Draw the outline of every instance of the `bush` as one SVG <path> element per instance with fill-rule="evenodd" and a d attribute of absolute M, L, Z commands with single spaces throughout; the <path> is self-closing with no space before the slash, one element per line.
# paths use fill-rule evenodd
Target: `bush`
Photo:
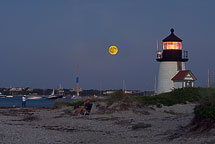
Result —
<path fill-rule="evenodd" d="M 70 103 L 68 102 L 59 101 L 55 101 L 53 107 L 54 108 L 61 108 L 67 106 L 69 106 Z"/>
<path fill-rule="evenodd" d="M 84 101 L 80 100 L 81 101 L 77 101 L 70 103 L 70 106 L 79 107 L 79 106 L 83 106 L 84 105 Z"/>
<path fill-rule="evenodd" d="M 199 105 L 194 108 L 195 119 L 215 119 L 215 108 L 214 104 L 215 90 L 214 88 L 209 88 L 205 89 L 202 89 L 201 94 L 205 96 L 203 97 L 202 97 Z"/>
<path fill-rule="evenodd" d="M 190 102 L 203 102 L 208 101 L 209 97 L 215 92 L 215 89 L 209 88 L 211 89 L 205 88 L 185 88 L 181 89 L 176 89 L 171 92 L 165 93 L 160 94 L 155 96 L 151 96 L 135 97 L 136 101 L 142 104 L 143 105 L 159 105 L 161 104 L 167 106 L 171 106 L 176 104 L 180 104 Z"/>
<path fill-rule="evenodd" d="M 210 105 L 198 105 L 200 106 L 196 106 L 194 110 L 195 118 L 200 119 L 207 119 L 208 118 L 215 119 L 215 107 Z"/>
<path fill-rule="evenodd" d="M 132 97 L 126 94 L 121 90 L 117 91 L 112 94 L 106 99 L 107 101 L 108 106 L 112 105 L 113 103 L 121 101 L 122 102 L 130 103 L 130 102 L 134 101 Z"/>
<path fill-rule="evenodd" d="M 130 96 L 126 94 L 122 91 L 118 91 L 114 93 L 109 97 L 106 100 L 108 101 L 108 105 L 110 105 L 114 103 L 115 102 L 121 101 L 124 102 L 131 102 L 135 101 L 145 106 L 150 105 L 156 105 L 160 106 L 164 105 L 167 106 L 171 106 L 177 104 L 185 104 L 188 102 L 194 102 L 207 103 L 208 101 L 212 101 L 212 103 L 215 99 L 215 98 L 211 97 L 211 95 L 215 95 L 215 89 L 213 88 L 185 88 L 181 89 L 176 89 L 172 91 L 167 93 L 163 93 L 155 96 Z"/>
<path fill-rule="evenodd" d="M 68 102 L 60 101 L 55 101 L 53 107 L 54 108 L 60 108 L 68 106 L 72 106 L 77 107 L 84 105 L 84 101 Z"/>

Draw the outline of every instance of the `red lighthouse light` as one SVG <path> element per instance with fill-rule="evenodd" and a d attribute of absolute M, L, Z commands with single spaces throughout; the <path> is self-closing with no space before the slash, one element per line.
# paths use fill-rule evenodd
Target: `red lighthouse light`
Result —
<path fill-rule="evenodd" d="M 163 42 L 163 50 L 182 50 L 182 42 Z"/>
<path fill-rule="evenodd" d="M 171 34 L 164 39 L 163 40 L 163 48 L 162 52 L 157 52 L 157 61 L 161 61 L 159 62 L 166 61 L 176 61 L 183 62 L 188 61 L 188 52 L 186 51 L 185 50 L 182 54 L 182 40 L 174 34 L 174 29 L 171 29 Z"/>

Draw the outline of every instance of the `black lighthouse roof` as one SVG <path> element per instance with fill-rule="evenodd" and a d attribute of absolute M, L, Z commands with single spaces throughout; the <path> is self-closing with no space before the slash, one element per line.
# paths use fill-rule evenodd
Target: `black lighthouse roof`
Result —
<path fill-rule="evenodd" d="M 174 42 L 182 42 L 182 40 L 174 34 L 174 29 L 173 28 L 169 31 L 171 31 L 171 34 L 167 37 L 164 39 L 163 38 L 163 42 L 171 42 L 169 41 Z"/>

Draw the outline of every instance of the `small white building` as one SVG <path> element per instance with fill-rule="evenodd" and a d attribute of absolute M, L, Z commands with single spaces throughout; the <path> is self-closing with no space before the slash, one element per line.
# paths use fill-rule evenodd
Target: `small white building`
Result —
<path fill-rule="evenodd" d="M 197 80 L 193 73 L 189 70 L 181 70 L 183 71 L 179 71 L 171 80 L 173 81 L 174 85 L 174 89 L 181 88 L 190 87 L 194 87 L 194 83 L 196 79 Z"/>

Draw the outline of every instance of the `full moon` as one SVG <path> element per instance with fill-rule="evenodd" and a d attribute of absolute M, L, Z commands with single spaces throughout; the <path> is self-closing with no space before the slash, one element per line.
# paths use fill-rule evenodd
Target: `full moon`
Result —
<path fill-rule="evenodd" d="M 110 46 L 109 49 L 109 53 L 112 55 L 116 55 L 118 52 L 118 48 L 115 46 Z"/>

